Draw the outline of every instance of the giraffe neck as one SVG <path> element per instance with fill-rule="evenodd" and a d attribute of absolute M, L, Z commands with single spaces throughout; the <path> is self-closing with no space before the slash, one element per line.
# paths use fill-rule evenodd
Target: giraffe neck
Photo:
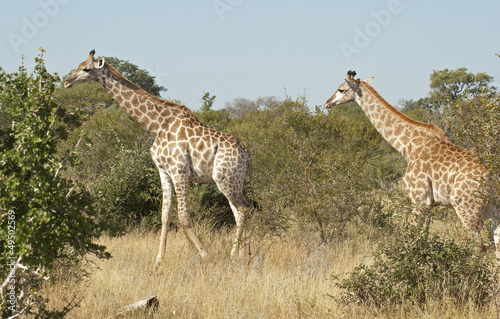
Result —
<path fill-rule="evenodd" d="M 120 73 L 110 66 L 106 64 L 102 69 L 102 76 L 99 77 L 99 81 L 104 87 L 115 101 L 131 116 L 147 129 L 155 135 L 157 135 L 160 126 L 162 115 L 157 107 L 158 102 L 170 104 L 175 104 L 157 98 L 144 91 L 123 77 Z"/>
<path fill-rule="evenodd" d="M 357 102 L 361 107 L 371 122 L 386 141 L 407 159 L 411 150 L 410 144 L 417 135 L 425 136 L 430 135 L 444 136 L 443 132 L 433 124 L 427 124 L 412 119 L 408 117 L 395 108 L 386 101 L 366 82 L 361 82 L 360 85 L 362 96 L 357 98 Z"/>

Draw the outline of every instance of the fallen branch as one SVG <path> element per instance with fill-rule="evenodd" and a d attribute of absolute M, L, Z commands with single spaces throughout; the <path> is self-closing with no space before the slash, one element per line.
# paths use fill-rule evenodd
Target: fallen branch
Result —
<path fill-rule="evenodd" d="M 129 305 L 122 308 L 126 311 L 128 311 L 141 308 L 150 309 L 157 309 L 159 305 L 159 302 L 156 295 L 152 295 L 154 296 L 148 297 L 148 298 Z"/>
<path fill-rule="evenodd" d="M 110 317 L 107 318 L 110 319 L 118 318 L 122 317 L 126 313 L 135 310 L 142 309 L 146 310 L 150 312 L 153 312 L 157 310 L 159 306 L 159 302 L 156 295 L 154 295 L 142 300 L 134 303 L 124 307 L 114 315 Z"/>

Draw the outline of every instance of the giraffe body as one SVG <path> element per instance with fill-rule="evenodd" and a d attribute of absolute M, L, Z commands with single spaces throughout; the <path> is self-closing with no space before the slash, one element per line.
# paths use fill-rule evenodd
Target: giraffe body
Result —
<path fill-rule="evenodd" d="M 361 107 L 371 122 L 387 142 L 405 157 L 407 164 L 407 169 L 403 179 L 405 190 L 415 205 L 413 219 L 436 206 L 453 207 L 459 218 L 466 227 L 475 232 L 482 231 L 485 220 L 492 219 L 491 233 L 497 248 L 497 257 L 500 257 L 499 251 L 500 231 L 498 227 L 499 221 L 493 206 L 485 201 L 481 194 L 482 188 L 482 181 L 489 177 L 489 172 L 479 161 L 475 153 L 451 143 L 440 129 L 433 124 L 427 124 L 409 118 L 385 101 L 371 86 L 373 78 L 362 81 L 354 79 L 355 72 L 349 71 L 345 81 L 325 104 L 326 109 L 339 104 L 355 102 Z"/>
<path fill-rule="evenodd" d="M 179 220 L 204 260 L 209 257 L 194 230 L 188 211 L 188 181 L 201 183 L 214 181 L 228 200 L 236 220 L 236 235 L 231 254 L 234 255 L 239 249 L 246 213 L 252 208 L 242 194 L 247 167 L 251 167 L 251 160 L 249 152 L 237 138 L 230 134 L 221 132 L 205 126 L 184 106 L 154 97 L 131 83 L 102 59 L 94 60 L 95 51 L 91 51 L 87 60 L 80 64 L 63 85 L 68 88 L 77 83 L 95 81 L 100 82 L 116 102 L 155 136 L 155 141 L 150 150 L 152 158 L 159 171 L 163 194 L 161 238 L 155 268 L 160 265 L 165 255 L 168 227 L 171 220 L 173 192 L 177 195 Z"/>

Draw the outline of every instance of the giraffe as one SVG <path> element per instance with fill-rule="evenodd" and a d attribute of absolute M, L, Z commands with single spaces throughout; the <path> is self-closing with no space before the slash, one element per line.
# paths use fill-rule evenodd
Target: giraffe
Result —
<path fill-rule="evenodd" d="M 489 172 L 479 161 L 476 155 L 471 151 L 452 144 L 445 136 L 442 130 L 433 124 L 427 124 L 411 119 L 399 111 L 382 98 L 371 85 L 373 78 L 369 78 L 363 81 L 354 78 L 357 72 L 349 71 L 346 79 L 324 105 L 328 109 L 340 104 L 355 102 L 361 107 L 370 121 L 386 141 L 404 157 L 407 163 L 407 169 L 403 179 L 404 188 L 415 206 L 413 210 L 412 223 L 416 225 L 416 217 L 421 216 L 425 218 L 425 213 L 437 206 L 453 207 L 461 221 L 472 233 L 477 233 L 483 230 L 485 220 L 492 219 L 490 233 L 495 244 L 497 258 L 500 258 L 499 249 L 500 233 L 499 220 L 493 206 L 485 201 L 481 195 L 481 180 L 489 178 Z"/>
<path fill-rule="evenodd" d="M 126 79 L 102 58 L 94 60 L 95 50 L 91 50 L 87 59 L 79 65 L 64 83 L 64 88 L 69 88 L 78 83 L 93 81 L 99 82 L 116 102 L 130 115 L 154 135 L 155 141 L 150 150 L 152 158 L 159 171 L 163 195 L 162 212 L 162 224 L 159 248 L 154 268 L 158 270 L 165 256 L 168 227 L 171 220 L 173 191 L 175 191 L 178 203 L 178 215 L 180 223 L 197 249 L 202 259 L 206 261 L 210 257 L 195 232 L 188 211 L 188 181 L 203 183 L 213 180 L 228 200 L 236 221 L 236 233 L 231 253 L 234 257 L 240 246 L 245 219 L 252 206 L 244 197 L 242 192 L 247 166 L 249 170 L 249 177 L 251 181 L 251 159 L 248 150 L 235 136 L 212 129 L 202 124 L 186 106 L 160 99 L 149 94 Z"/>

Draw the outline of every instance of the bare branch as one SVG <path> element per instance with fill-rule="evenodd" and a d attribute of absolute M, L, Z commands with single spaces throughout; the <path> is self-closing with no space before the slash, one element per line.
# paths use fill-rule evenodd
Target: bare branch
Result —
<path fill-rule="evenodd" d="M 3 300 L 3 292 L 4 290 L 7 286 L 10 281 L 13 274 L 15 274 L 15 272 L 19 266 L 19 262 L 20 262 L 23 256 L 22 253 L 18 258 L 14 266 L 6 277 L 6 279 L 2 284 L 0 287 L 0 294 L 2 297 Z"/>

